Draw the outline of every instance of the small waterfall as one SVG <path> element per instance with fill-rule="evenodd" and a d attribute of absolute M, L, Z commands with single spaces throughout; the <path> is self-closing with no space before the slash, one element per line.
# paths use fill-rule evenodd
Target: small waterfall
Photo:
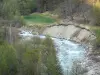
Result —
<path fill-rule="evenodd" d="M 69 75 L 69 71 L 70 72 L 73 65 L 73 62 L 77 60 L 81 60 L 80 61 L 84 59 L 84 54 L 85 50 L 84 47 L 83 47 L 80 45 L 67 40 L 63 39 L 52 38 L 54 42 L 56 49 L 57 53 L 57 57 L 60 65 L 61 67 L 61 69 L 63 73 L 63 75 Z M 23 30 L 19 35 L 24 37 L 23 38 L 27 39 L 31 39 L 32 37 L 37 36 L 41 38 L 45 38 L 45 36 L 39 35 L 33 35 L 32 32 L 26 31 Z"/>

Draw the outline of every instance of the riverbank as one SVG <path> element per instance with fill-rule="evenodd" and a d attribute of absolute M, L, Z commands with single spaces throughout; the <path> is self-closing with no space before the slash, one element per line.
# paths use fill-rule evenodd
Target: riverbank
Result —
<path fill-rule="evenodd" d="M 100 56 L 98 55 L 99 56 L 95 56 L 93 53 L 94 48 L 94 44 L 93 44 L 95 40 L 95 39 L 91 41 L 88 41 L 88 44 L 85 43 L 85 46 L 87 46 L 86 53 L 86 57 L 83 63 L 82 63 L 88 70 L 88 72 L 84 74 L 87 75 L 99 75 L 99 68 L 100 70 L 99 64 L 100 66 L 99 58 Z M 82 29 L 85 29 L 84 25 L 83 27 L 82 25 Z M 46 26 L 48 27 L 52 27 L 53 25 L 50 25 L 51 26 Z M 53 26 L 61 26 L 59 25 L 55 25 Z M 72 41 L 74 40 L 69 39 Z M 46 27 L 43 29 L 44 30 Z M 83 43 L 82 41 L 81 44 Z M 66 26 L 66 25 L 65 24 L 65 26 Z M 88 26 L 87 25 L 87 27 L 88 27 Z M 91 28 L 90 29 L 91 31 Z M 86 30 L 87 30 L 87 29 L 86 28 Z M 53 29 L 53 31 L 54 31 L 54 30 Z M 38 35 L 39 35 L 39 34 L 38 33 Z M 78 43 L 79 43 L 79 42 L 78 41 Z M 90 64 L 91 64 L 91 65 L 90 66 Z"/>

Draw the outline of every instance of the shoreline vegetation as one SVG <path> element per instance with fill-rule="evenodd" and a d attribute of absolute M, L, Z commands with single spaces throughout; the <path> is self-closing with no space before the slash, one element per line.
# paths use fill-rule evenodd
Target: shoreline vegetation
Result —
<path fill-rule="evenodd" d="M 43 75 L 41 74 L 46 75 L 44 74 L 49 75 L 47 74 L 54 75 L 62 75 L 60 68 L 60 64 L 59 66 L 57 60 L 56 56 L 56 52 L 55 48 L 53 44 L 53 41 L 48 37 L 44 39 L 40 39 L 39 37 L 33 37 L 35 38 L 31 38 L 33 39 L 25 42 L 26 41 L 24 41 L 20 43 L 16 43 L 15 45 L 4 44 L 0 45 L 0 57 L 2 62 L 0 62 L 1 70 L 0 68 L 0 73 L 1 75 L 5 74 L 10 75 L 28 75 L 26 74 L 35 75 Z"/>

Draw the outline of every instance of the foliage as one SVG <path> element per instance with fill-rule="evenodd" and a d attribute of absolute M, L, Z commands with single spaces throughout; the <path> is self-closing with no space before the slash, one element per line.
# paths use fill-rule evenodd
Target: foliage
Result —
<path fill-rule="evenodd" d="M 16 75 L 17 73 L 17 63 L 16 52 L 14 48 L 10 45 L 6 44 L 2 44 L 4 45 L 0 45 L 0 75 Z"/>
<path fill-rule="evenodd" d="M 18 0 L 20 13 L 23 15 L 26 15 L 31 13 L 36 7 L 36 0 Z"/>
<path fill-rule="evenodd" d="M 18 9 L 18 5 L 16 0 L 3 0 L 2 5 L 2 10 L 1 8 L 2 12 L 1 10 L 2 15 L 1 16 L 5 19 L 12 19 L 15 15 L 19 13 Z"/>
<path fill-rule="evenodd" d="M 20 14 L 18 2 L 17 0 L 3 0 L 1 1 L 0 2 L 0 9 L 1 7 L 0 11 L 1 9 L 0 14 L 0 21 L 2 24 L 3 20 L 5 22 L 4 25 L 10 26 L 8 25 L 13 24 L 15 26 L 16 25 L 20 26 L 24 24 L 23 20 L 20 16 Z M 6 23 L 6 24 L 5 25 L 5 23 Z"/>
<path fill-rule="evenodd" d="M 43 39 L 37 38 L 39 37 L 34 37 L 32 40 L 24 42 L 25 43 L 16 44 L 15 47 L 17 51 L 17 55 L 19 63 L 19 75 L 43 75 L 47 74 L 54 75 L 61 75 L 61 73 L 58 65 L 57 64 L 56 53 L 52 40 L 49 38 Z"/>
<path fill-rule="evenodd" d="M 44 62 L 47 68 L 47 74 L 50 75 L 61 75 L 61 71 L 58 65 L 57 65 L 56 52 L 52 41 L 48 36 L 43 42 L 43 43 L 46 47 L 44 51 L 42 52 L 46 54 L 44 57 L 44 59 L 45 57 Z"/>
<path fill-rule="evenodd" d="M 13 23 L 15 24 L 13 25 L 17 27 L 19 26 L 20 27 L 26 25 L 23 17 L 19 15 L 15 16 L 14 16 L 13 20 L 14 19 Z M 17 26 L 17 25 L 18 25 L 18 26 Z"/>

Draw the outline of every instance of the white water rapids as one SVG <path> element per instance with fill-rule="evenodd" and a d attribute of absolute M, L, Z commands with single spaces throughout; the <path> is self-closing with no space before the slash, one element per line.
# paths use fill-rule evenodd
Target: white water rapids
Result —
<path fill-rule="evenodd" d="M 74 61 L 79 60 L 83 60 L 84 58 L 84 56 L 85 48 L 83 47 L 79 44 L 74 43 L 70 41 L 63 39 L 52 38 L 54 42 L 57 52 L 57 57 L 62 70 L 63 74 L 66 75 L 68 74 L 69 75 L 68 73 L 71 69 Z M 38 35 L 34 35 L 30 32 L 28 31 L 24 31 L 24 30 L 18 35 L 22 36 L 26 39 L 30 39 L 32 37 L 37 36 L 41 38 L 45 38 L 45 36 Z"/>

